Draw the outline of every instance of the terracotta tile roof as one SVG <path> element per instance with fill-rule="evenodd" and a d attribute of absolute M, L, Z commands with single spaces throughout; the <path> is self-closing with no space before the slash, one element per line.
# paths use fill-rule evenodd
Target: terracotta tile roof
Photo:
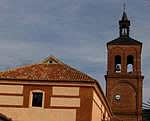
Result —
<path fill-rule="evenodd" d="M 122 36 L 124 37 L 119 37 L 107 43 L 107 45 L 142 45 L 142 43 L 141 42 L 136 40 L 132 38 L 127 36 Z"/>
<path fill-rule="evenodd" d="M 53 57 L 48 57 L 47 59 L 38 64 L 34 64 L 20 67 L 17 67 L 17 68 L 2 72 L 0 72 L 0 78 L 11 79 L 18 79 L 35 80 L 50 80 L 50 81 L 54 80 L 75 81 L 94 81 L 96 80 L 87 75 L 67 65 L 63 63 L 57 59 Z"/>

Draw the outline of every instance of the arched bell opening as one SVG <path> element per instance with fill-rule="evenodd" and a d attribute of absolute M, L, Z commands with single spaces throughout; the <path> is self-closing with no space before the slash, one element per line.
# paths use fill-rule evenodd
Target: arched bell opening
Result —
<path fill-rule="evenodd" d="M 132 55 L 128 55 L 130 56 L 127 56 L 127 71 L 128 73 L 132 73 L 134 70 L 134 57 Z"/>
<path fill-rule="evenodd" d="M 114 69 L 115 67 L 115 72 L 118 73 L 122 72 L 121 71 L 121 57 L 122 56 L 118 55 L 116 56 L 115 57 L 115 65 Z"/>

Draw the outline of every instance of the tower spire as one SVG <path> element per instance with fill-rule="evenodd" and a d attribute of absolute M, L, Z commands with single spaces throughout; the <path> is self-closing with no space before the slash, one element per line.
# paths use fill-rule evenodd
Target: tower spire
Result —
<path fill-rule="evenodd" d="M 129 36 L 129 31 L 130 21 L 128 19 L 126 12 L 126 3 L 124 3 L 123 6 L 123 13 L 122 18 L 119 22 L 120 30 L 120 37 L 125 36 Z"/>
<path fill-rule="evenodd" d="M 123 13 L 122 20 L 128 20 L 128 18 L 126 12 L 126 3 L 124 1 L 123 8 Z"/>

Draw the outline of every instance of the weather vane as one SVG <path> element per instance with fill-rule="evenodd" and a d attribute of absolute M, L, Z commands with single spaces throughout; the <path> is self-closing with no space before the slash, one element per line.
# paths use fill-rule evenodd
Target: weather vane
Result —
<path fill-rule="evenodd" d="M 124 1 L 123 8 L 124 13 L 126 10 L 126 3 Z"/>

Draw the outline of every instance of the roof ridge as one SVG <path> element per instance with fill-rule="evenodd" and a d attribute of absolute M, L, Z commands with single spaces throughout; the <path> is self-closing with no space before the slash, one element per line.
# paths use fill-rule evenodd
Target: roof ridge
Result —
<path fill-rule="evenodd" d="M 37 80 L 50 80 L 48 81 L 57 80 L 76 81 L 96 81 L 97 83 L 97 80 L 93 78 L 94 77 L 88 75 L 88 74 L 81 71 L 67 64 L 61 63 L 53 64 L 34 63 L 36 64 L 25 65 L 9 69 L 5 71 L 1 71 L 0 74 L 0 78 L 11 79 L 20 79 Z"/>
<path fill-rule="evenodd" d="M 0 73 L 10 72 L 11 71 L 15 71 L 15 70 L 23 68 L 28 67 L 35 65 L 37 65 L 37 63 L 33 63 L 35 64 L 23 65 L 14 67 L 7 69 L 3 71 L 1 69 Z"/>
<path fill-rule="evenodd" d="M 15 71 L 15 70 L 27 67 L 30 67 L 35 65 L 44 64 L 49 64 L 49 63 L 45 63 L 45 61 L 49 60 L 49 58 L 51 58 L 57 61 L 59 63 L 51 63 L 52 64 L 65 64 L 63 62 L 58 59 L 54 56 L 50 55 L 52 56 L 49 56 L 46 58 L 40 61 L 41 62 L 34 63 L 27 65 L 23 65 L 10 68 L 3 71 L 0 71 L 0 73 L 6 72 Z"/>

